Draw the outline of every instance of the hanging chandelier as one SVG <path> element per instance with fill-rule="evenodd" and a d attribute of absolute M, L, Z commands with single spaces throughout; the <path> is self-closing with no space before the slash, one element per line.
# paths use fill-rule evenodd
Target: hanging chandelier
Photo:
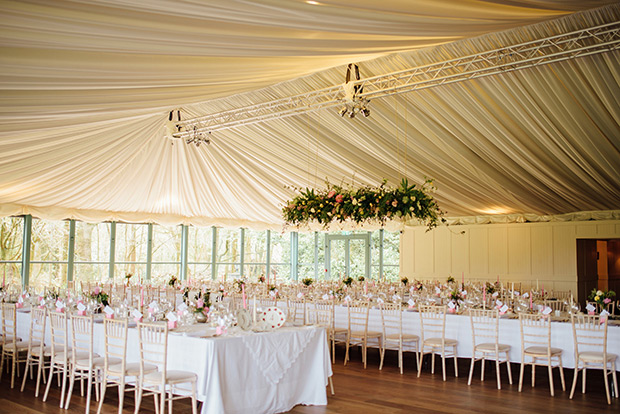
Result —
<path fill-rule="evenodd" d="M 349 64 L 346 71 L 345 84 L 343 85 L 344 95 L 344 104 L 339 111 L 340 116 L 343 117 L 348 114 L 349 118 L 354 118 L 359 112 L 365 117 L 370 116 L 370 109 L 368 108 L 369 100 L 361 96 L 363 93 L 363 84 L 356 81 L 360 81 L 359 68 L 357 64 Z M 352 75 L 356 78 L 352 80 Z"/>

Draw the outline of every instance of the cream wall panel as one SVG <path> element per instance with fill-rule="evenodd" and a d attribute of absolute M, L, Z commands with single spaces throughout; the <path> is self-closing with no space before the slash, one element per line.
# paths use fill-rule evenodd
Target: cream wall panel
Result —
<path fill-rule="evenodd" d="M 597 236 L 597 228 L 596 224 L 592 223 L 586 223 L 588 224 L 584 224 L 578 225 L 576 227 L 576 234 L 577 238 L 596 238 Z"/>
<path fill-rule="evenodd" d="M 469 264 L 470 246 L 469 231 L 464 234 L 458 233 L 451 233 L 452 253 L 452 267 L 450 272 L 448 272 L 454 276 L 464 273 L 470 274 Z M 446 278 L 449 275 L 445 274 Z"/>
<path fill-rule="evenodd" d="M 575 283 L 577 279 L 576 252 L 576 230 L 577 226 L 573 225 L 557 225 L 552 227 L 553 229 L 553 241 L 554 249 L 553 253 L 554 261 L 554 276 L 558 279 L 572 278 Z"/>
<path fill-rule="evenodd" d="M 404 275 L 415 278 L 444 280 L 451 273 L 457 280 L 463 270 L 466 280 L 495 280 L 499 274 L 501 280 L 509 282 L 521 282 L 523 291 L 536 286 L 536 280 L 547 289 L 576 291 L 577 270 L 576 261 L 576 238 L 620 238 L 620 220 L 594 222 L 554 222 L 451 226 L 450 228 L 442 227 L 427 233 L 424 227 L 406 227 L 402 239 L 401 269 Z"/>
<path fill-rule="evenodd" d="M 597 238 L 613 238 L 615 233 L 616 226 L 612 224 L 598 224 L 597 226 L 596 224 L 597 234 Z"/>
<path fill-rule="evenodd" d="M 522 225 L 507 227 L 508 266 L 508 275 L 510 280 L 522 280 L 526 277 L 531 275 L 531 260 L 530 237 L 530 228 Z"/>
<path fill-rule="evenodd" d="M 507 230 L 507 225 L 498 225 L 498 227 L 490 226 L 488 231 L 489 237 L 489 275 L 504 275 L 508 273 Z"/>
<path fill-rule="evenodd" d="M 415 233 L 410 231 L 404 231 L 401 233 L 400 244 L 400 272 L 401 276 L 412 277 L 409 275 L 413 275 L 414 271 L 415 256 Z"/>
<path fill-rule="evenodd" d="M 414 273 L 425 279 L 432 276 L 434 272 L 434 232 L 418 231 L 415 235 L 415 254 Z"/>
<path fill-rule="evenodd" d="M 532 260 L 531 265 L 531 274 L 551 279 L 554 273 L 553 258 L 554 258 L 553 251 L 554 244 L 553 241 L 553 226 L 532 226 L 530 234 L 531 236 L 531 256 Z"/>
<path fill-rule="evenodd" d="M 438 229 L 438 231 L 434 235 L 434 265 L 435 273 L 441 275 L 449 275 L 452 271 L 452 250 L 451 235 L 452 233 L 448 227 Z"/>
<path fill-rule="evenodd" d="M 469 230 L 470 240 L 470 267 L 469 271 L 471 276 L 475 278 L 486 277 L 489 272 L 489 245 L 488 228 L 484 227 L 473 227 Z"/>

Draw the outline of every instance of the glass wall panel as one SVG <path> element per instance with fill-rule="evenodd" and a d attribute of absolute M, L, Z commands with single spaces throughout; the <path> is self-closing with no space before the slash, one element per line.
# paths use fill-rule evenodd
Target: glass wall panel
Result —
<path fill-rule="evenodd" d="M 244 276 L 249 280 L 257 280 L 259 276 L 265 274 L 267 257 L 267 231 L 258 231 L 246 229 L 245 231 L 244 256 Z"/>
<path fill-rule="evenodd" d="M 189 247 L 188 252 L 188 263 L 211 263 L 212 257 L 212 235 L 213 231 L 211 227 L 189 227 L 188 242 Z"/>
<path fill-rule="evenodd" d="M 21 285 L 21 266 L 23 242 L 23 217 L 4 217 L 0 219 L 0 275 L 3 285 L 11 284 L 12 285 Z"/>
<path fill-rule="evenodd" d="M 212 278 L 212 271 L 211 267 L 212 259 L 212 251 L 213 227 L 188 227 L 188 279 L 208 280 Z"/>
<path fill-rule="evenodd" d="M 282 233 L 271 232 L 271 255 L 270 280 L 273 280 L 274 274 L 279 282 L 285 282 L 290 280 L 291 276 L 291 233 Z"/>
<path fill-rule="evenodd" d="M 153 263 L 158 262 L 173 262 L 180 263 L 181 250 L 182 228 L 181 226 L 169 226 L 153 225 L 152 256 Z"/>
<path fill-rule="evenodd" d="M 240 229 L 217 228 L 217 278 L 221 280 L 227 280 L 229 274 L 233 278 L 239 277 L 240 247 Z"/>
<path fill-rule="evenodd" d="M 96 282 L 105 281 L 109 275 L 110 243 L 110 235 L 111 223 L 104 223 L 92 224 L 77 221 L 75 224 L 75 250 L 74 281 L 79 282 Z"/>
<path fill-rule="evenodd" d="M 31 248 L 31 264 L 29 281 L 31 286 L 38 288 L 47 287 L 60 287 L 66 284 L 67 258 L 69 238 L 69 221 L 55 221 L 32 219 Z"/>
<path fill-rule="evenodd" d="M 146 273 L 147 250 L 148 240 L 148 224 L 134 224 L 116 223 L 116 239 L 115 268 L 114 277 L 115 281 L 124 281 L 127 274 L 132 273 L 132 277 L 146 279 Z"/>

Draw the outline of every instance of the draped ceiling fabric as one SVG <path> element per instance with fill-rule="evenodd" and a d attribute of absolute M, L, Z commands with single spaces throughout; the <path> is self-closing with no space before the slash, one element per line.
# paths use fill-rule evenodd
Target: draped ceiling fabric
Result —
<path fill-rule="evenodd" d="M 179 108 L 184 119 L 344 83 L 345 64 L 359 61 L 362 78 L 378 75 L 620 19 L 620 5 L 617 1 L 529 0 L 447 0 L 321 1 L 318 6 L 292 0 L 243 1 L 239 0 L 189 1 L 149 0 L 2 1 L 3 18 L 0 24 L 0 216 L 26 214 L 49 219 L 109 220 L 282 229 L 280 208 L 295 193 L 290 187 L 322 186 L 325 180 L 375 186 L 385 178 L 394 186 L 404 177 L 419 183 L 426 177 L 435 178 L 437 200 L 449 217 L 472 216 L 475 222 L 490 222 L 486 215 L 503 212 L 502 220 L 535 220 L 550 217 L 583 217 L 584 211 L 589 218 L 617 218 L 620 205 L 620 52 L 615 51 L 370 101 L 370 118 L 341 118 L 334 107 L 313 113 L 214 132 L 211 145 L 198 147 L 167 139 L 163 128 L 170 110 Z"/>

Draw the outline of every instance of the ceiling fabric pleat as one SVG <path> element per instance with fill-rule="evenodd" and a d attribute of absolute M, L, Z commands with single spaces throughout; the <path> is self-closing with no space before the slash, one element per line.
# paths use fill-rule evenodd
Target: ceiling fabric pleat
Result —
<path fill-rule="evenodd" d="M 402 178 L 421 183 L 426 176 L 435 180 L 438 202 L 452 222 L 494 222 L 486 216 L 491 212 L 507 213 L 496 220 L 532 221 L 584 211 L 599 219 L 620 205 L 620 51 L 614 51 L 388 97 L 370 100 L 371 117 L 341 118 L 334 108 L 212 133 L 210 145 L 195 146 L 167 138 L 164 129 L 170 110 L 180 109 L 183 120 L 344 83 L 347 62 L 358 62 L 363 78 L 379 75 L 620 19 L 620 4 L 608 1 L 470 1 L 466 0 L 359 2 L 322 2 L 322 7 L 284 0 L 255 3 L 231 0 L 210 2 L 209 8 L 191 1 L 5 1 L 1 33 L 0 67 L 0 215 L 32 214 L 43 219 L 73 218 L 93 222 L 110 220 L 282 230 L 281 207 L 294 193 L 292 187 L 322 186 L 326 182 L 359 185 L 398 184 Z"/>

